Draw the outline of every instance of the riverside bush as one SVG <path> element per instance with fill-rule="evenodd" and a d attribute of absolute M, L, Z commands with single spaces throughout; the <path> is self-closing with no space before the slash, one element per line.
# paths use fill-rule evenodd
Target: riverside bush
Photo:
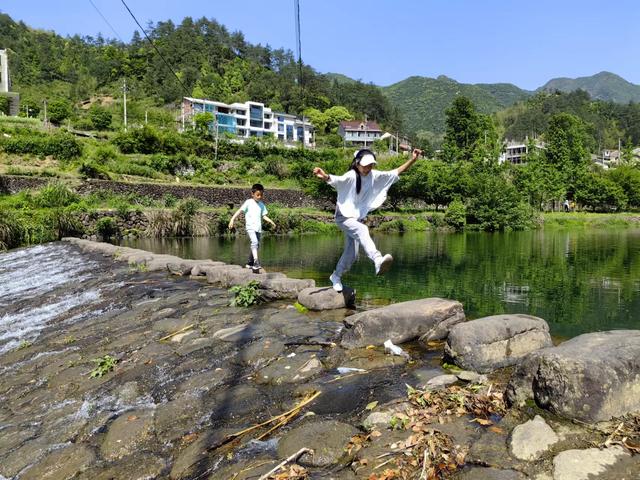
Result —
<path fill-rule="evenodd" d="M 118 227 L 116 221 L 111 217 L 101 217 L 96 223 L 96 233 L 100 235 L 104 240 L 108 240 L 114 236 L 118 233 Z"/>
<path fill-rule="evenodd" d="M 444 215 L 444 221 L 448 226 L 454 228 L 457 232 L 463 229 L 466 223 L 466 208 L 463 202 L 458 198 L 456 198 L 449 204 L 446 211 Z"/>

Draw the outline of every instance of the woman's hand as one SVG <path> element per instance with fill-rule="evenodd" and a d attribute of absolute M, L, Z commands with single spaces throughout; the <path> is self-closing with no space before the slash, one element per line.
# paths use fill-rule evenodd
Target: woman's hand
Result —
<path fill-rule="evenodd" d="M 423 153 L 422 150 L 415 148 L 412 153 L 412 159 L 415 160 Z"/>
<path fill-rule="evenodd" d="M 313 170 L 313 174 L 317 177 L 325 181 L 326 181 L 329 179 L 329 175 L 326 174 L 322 168 L 318 167 L 314 167 Z"/>

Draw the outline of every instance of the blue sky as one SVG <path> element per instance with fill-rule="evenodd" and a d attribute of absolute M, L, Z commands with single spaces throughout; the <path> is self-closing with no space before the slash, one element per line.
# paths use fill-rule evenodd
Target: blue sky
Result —
<path fill-rule="evenodd" d="M 320 72 L 337 72 L 380 85 L 389 85 L 412 75 L 435 77 L 442 74 L 464 83 L 508 82 L 527 89 L 536 89 L 551 78 L 587 76 L 605 70 L 616 73 L 633 83 L 640 85 L 640 1 L 636 0 L 537 0 L 531 1 L 481 0 L 301 0 L 302 59 Z M 241 30 L 248 41 L 295 50 L 293 0 L 154 0 L 125 0 L 142 24 L 170 19 L 178 23 L 185 16 L 215 18 L 233 31 Z M 71 34 L 116 36 L 87 0 L 2 0 L 0 10 L 33 27 L 52 30 L 64 35 Z M 128 41 L 137 27 L 119 0 L 92 0 L 123 40 Z"/>

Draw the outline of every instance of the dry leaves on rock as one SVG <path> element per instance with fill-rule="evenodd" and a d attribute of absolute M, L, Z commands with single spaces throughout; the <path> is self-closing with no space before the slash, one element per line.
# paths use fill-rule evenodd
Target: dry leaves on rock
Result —
<path fill-rule="evenodd" d="M 622 445 L 634 454 L 640 454 L 640 412 L 635 413 L 629 414 L 619 419 L 619 421 L 612 424 L 605 432 L 609 435 L 604 445 L 617 444 Z"/>
<path fill-rule="evenodd" d="M 269 477 L 269 479 L 276 480 L 304 480 L 309 478 L 307 470 L 303 467 L 294 463 L 293 465 L 288 466 L 286 471 L 279 473 L 275 473 Z"/>

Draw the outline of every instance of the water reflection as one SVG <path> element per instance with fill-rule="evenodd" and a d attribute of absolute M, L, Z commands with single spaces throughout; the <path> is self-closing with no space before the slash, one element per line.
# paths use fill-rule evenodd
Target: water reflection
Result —
<path fill-rule="evenodd" d="M 470 318 L 500 313 L 529 313 L 547 319 L 555 335 L 569 337 L 589 331 L 640 327 L 640 230 L 619 229 L 606 231 L 541 231 L 495 234 L 477 233 L 451 234 L 417 233 L 400 235 L 378 234 L 373 237 L 382 252 L 392 252 L 396 260 L 393 269 L 384 277 L 374 277 L 372 264 L 363 254 L 343 281 L 357 289 L 360 301 L 368 305 L 433 296 L 452 298 L 460 300 Z M 341 253 L 343 241 L 341 236 L 302 235 L 265 237 L 261 255 L 262 262 L 268 269 L 283 271 L 294 277 L 314 278 L 319 285 L 329 285 L 328 277 Z M 169 240 L 144 239 L 128 243 L 128 245 L 163 253 L 171 253 L 187 258 L 212 258 L 239 264 L 246 260 L 247 242 L 245 238 L 198 238 Z"/>

